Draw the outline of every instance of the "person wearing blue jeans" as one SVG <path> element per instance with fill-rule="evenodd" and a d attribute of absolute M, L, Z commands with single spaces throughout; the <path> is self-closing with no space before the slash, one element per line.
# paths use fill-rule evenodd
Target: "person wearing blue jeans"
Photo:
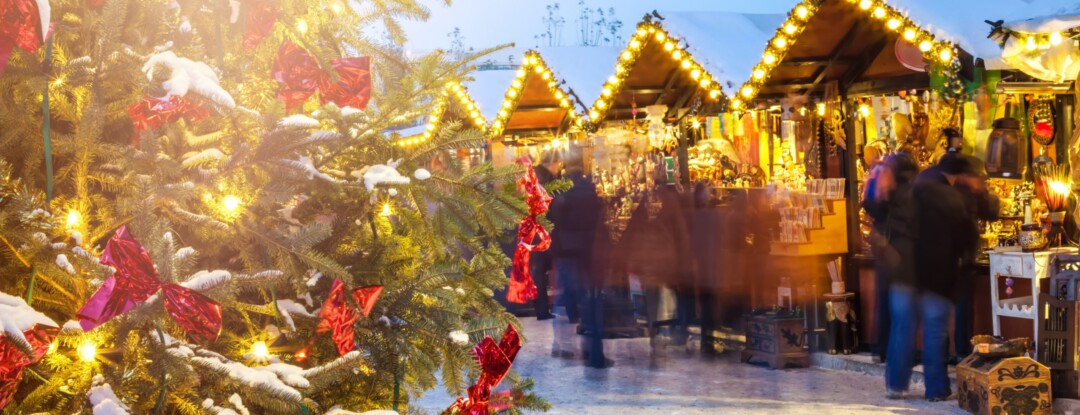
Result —
<path fill-rule="evenodd" d="M 556 303 L 564 307 L 571 324 L 575 324 L 579 322 L 581 317 L 580 312 L 580 307 L 582 303 L 581 281 L 584 271 L 582 262 L 579 258 L 573 257 L 556 257 L 555 262 L 556 275 L 558 279 L 557 283 L 559 287 L 559 294 L 556 299 Z"/>
<path fill-rule="evenodd" d="M 886 386 L 890 398 L 899 398 L 901 393 L 908 389 L 913 368 L 916 349 L 916 331 L 921 321 L 923 329 L 923 364 L 927 399 L 932 401 L 945 399 L 952 393 L 947 371 L 948 327 L 950 314 L 954 306 L 948 298 L 929 291 L 921 291 L 905 284 L 893 284 L 890 289 L 889 300 L 892 321 L 886 358 Z"/>

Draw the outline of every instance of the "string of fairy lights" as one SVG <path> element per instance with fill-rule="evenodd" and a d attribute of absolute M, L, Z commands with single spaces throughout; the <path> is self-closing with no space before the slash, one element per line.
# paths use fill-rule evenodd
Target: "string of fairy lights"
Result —
<path fill-rule="evenodd" d="M 561 108 L 565 109 L 573 124 L 580 127 L 583 121 L 575 109 L 568 93 L 559 86 L 559 80 L 537 51 L 530 50 L 525 52 L 522 67 L 517 70 L 516 75 L 506 92 L 496 119 L 491 123 L 490 136 L 496 137 L 502 134 L 506 127 L 511 114 L 515 111 L 520 101 L 522 92 L 528 82 L 531 82 L 530 74 L 535 74 L 545 83 Z"/>
<path fill-rule="evenodd" d="M 475 128 L 487 131 L 487 124 L 477 105 L 468 93 L 467 89 L 458 82 L 450 81 L 445 84 L 441 92 L 442 96 L 434 106 L 430 115 L 424 132 L 399 139 L 396 144 L 402 147 L 412 146 L 426 142 L 434 135 L 450 105 L 451 100 L 456 98 L 460 103 L 466 114 L 471 120 Z"/>
<path fill-rule="evenodd" d="M 615 98 L 624 86 L 624 82 L 634 64 L 650 42 L 655 42 L 662 47 L 681 68 L 686 71 L 702 90 L 708 91 L 707 97 L 711 100 L 716 101 L 720 99 L 723 94 L 721 86 L 690 53 L 685 41 L 672 35 L 657 22 L 647 21 L 639 24 L 636 31 L 632 36 L 627 46 L 620 54 L 615 69 L 615 73 L 608 78 L 603 87 L 601 95 L 593 104 L 588 114 L 590 122 L 594 125 L 599 124 L 607 114 Z"/>
<path fill-rule="evenodd" d="M 935 62 L 941 63 L 947 73 L 947 77 L 955 77 L 955 59 L 957 55 L 955 45 L 947 41 L 939 40 L 932 34 L 908 18 L 906 14 L 891 6 L 884 0 L 846 0 L 873 20 L 880 22 L 889 31 L 900 34 L 908 42 L 917 46 L 928 63 Z M 820 7 L 824 0 L 804 0 L 788 13 L 788 18 L 769 42 L 760 62 L 753 68 L 751 79 L 745 82 L 738 92 L 738 97 L 731 101 L 731 109 L 738 110 L 755 98 L 773 71 L 783 60 L 787 52 L 805 28 L 808 21 Z"/>

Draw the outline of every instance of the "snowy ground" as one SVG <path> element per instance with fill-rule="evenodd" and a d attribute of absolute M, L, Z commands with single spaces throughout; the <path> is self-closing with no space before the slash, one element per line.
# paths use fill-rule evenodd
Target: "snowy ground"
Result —
<path fill-rule="evenodd" d="M 776 370 L 740 363 L 736 351 L 729 351 L 719 358 L 706 359 L 675 346 L 665 347 L 661 358 L 651 360 L 647 339 L 605 340 L 605 354 L 616 363 L 611 369 L 595 369 L 584 367 L 580 358 L 566 359 L 550 357 L 556 333 L 550 321 L 539 322 L 532 318 L 523 318 L 524 335 L 528 340 L 514 365 L 519 374 L 535 378 L 538 393 L 553 404 L 550 414 L 731 414 L 965 414 L 954 401 L 930 403 L 922 399 L 922 385 L 914 385 L 905 400 L 889 400 L 884 397 L 884 383 L 881 377 L 815 368 Z M 441 390 L 435 390 L 415 403 L 433 414 L 443 410 L 454 399 Z M 578 349 L 578 338 L 561 326 L 559 332 L 563 347 Z"/>

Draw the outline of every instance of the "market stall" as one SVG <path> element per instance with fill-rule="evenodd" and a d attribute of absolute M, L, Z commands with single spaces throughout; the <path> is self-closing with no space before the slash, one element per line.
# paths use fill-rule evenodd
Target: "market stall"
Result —
<path fill-rule="evenodd" d="M 461 128 L 473 128 L 483 132 L 488 132 L 488 125 L 478 103 L 470 93 L 469 88 L 456 81 L 451 81 L 446 83 L 430 114 L 416 125 L 397 131 L 399 137 L 395 143 L 399 146 L 405 148 L 412 148 L 426 143 L 439 134 L 445 126 L 456 122 Z M 486 148 L 482 147 L 460 149 L 457 156 L 468 165 L 473 165 L 487 159 Z"/>

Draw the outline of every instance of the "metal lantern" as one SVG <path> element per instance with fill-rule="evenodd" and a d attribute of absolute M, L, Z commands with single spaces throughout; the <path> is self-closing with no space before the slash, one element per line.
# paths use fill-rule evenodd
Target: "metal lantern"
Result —
<path fill-rule="evenodd" d="M 1026 143 L 1021 141 L 1020 122 L 1013 118 L 1001 118 L 994 121 L 993 126 L 994 128 L 987 141 L 986 162 L 986 169 L 989 176 L 1005 178 L 1022 178 L 1026 157 Z"/>

